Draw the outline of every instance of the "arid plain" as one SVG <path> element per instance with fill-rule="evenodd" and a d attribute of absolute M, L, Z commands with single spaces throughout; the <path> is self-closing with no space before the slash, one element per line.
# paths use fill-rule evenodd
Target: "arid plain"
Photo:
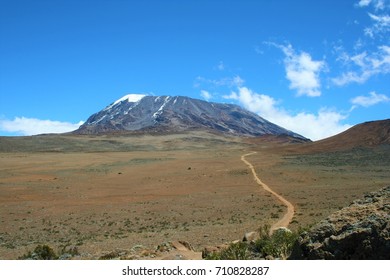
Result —
<path fill-rule="evenodd" d="M 47 244 L 58 252 L 65 251 L 69 248 L 78 248 L 74 258 L 81 259 L 98 259 L 115 252 L 128 258 L 145 258 L 158 257 L 157 247 L 176 240 L 187 241 L 197 252 L 206 246 L 227 243 L 242 238 L 245 232 L 253 231 L 265 224 L 272 224 L 283 216 L 287 208 L 278 200 L 257 185 L 249 168 L 241 159 L 242 155 L 257 151 L 245 159 L 252 163 L 260 179 L 292 203 L 296 210 L 290 227 L 294 229 L 310 226 L 370 191 L 376 190 L 390 184 L 390 145 L 381 145 L 373 147 L 353 147 L 334 149 L 325 146 L 313 149 L 310 144 L 290 143 L 288 139 L 267 137 L 257 138 L 228 137 L 202 132 L 191 132 L 171 135 L 124 135 L 94 136 L 54 135 L 0 139 L 0 259 L 16 259 L 41 244 Z"/>

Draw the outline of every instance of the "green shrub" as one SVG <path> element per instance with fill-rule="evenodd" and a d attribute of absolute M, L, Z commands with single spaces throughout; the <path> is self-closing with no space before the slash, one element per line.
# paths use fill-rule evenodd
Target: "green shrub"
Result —
<path fill-rule="evenodd" d="M 206 259 L 211 260 L 242 260 L 268 258 L 287 259 L 291 253 L 294 245 L 299 235 L 299 234 L 286 229 L 279 229 L 270 234 L 270 225 L 265 225 L 259 228 L 259 238 L 254 242 L 246 243 L 248 242 L 240 242 L 232 244 L 227 248 L 222 250 L 223 251 L 213 253 L 207 256 Z"/>
<path fill-rule="evenodd" d="M 47 245 L 38 245 L 34 250 L 32 253 L 31 251 L 19 258 L 20 259 L 42 260 L 54 260 L 58 259 L 58 257 L 52 248 Z"/>
<path fill-rule="evenodd" d="M 211 254 L 206 257 L 207 260 L 246 260 L 250 259 L 250 253 L 248 244 L 244 242 L 237 242 L 239 243 L 235 243 L 231 244 L 228 248 L 222 250 L 222 251 L 214 253 Z"/>
<path fill-rule="evenodd" d="M 255 241 L 254 249 L 256 253 L 263 255 L 265 257 L 270 256 L 274 258 L 278 258 L 285 259 L 291 254 L 294 244 L 298 237 L 298 233 L 291 232 L 290 230 L 286 230 L 282 229 L 277 230 L 271 235 L 269 230 L 270 228 L 269 226 L 265 226 L 259 229 L 260 237 L 259 239 Z"/>
<path fill-rule="evenodd" d="M 103 255 L 99 257 L 99 260 L 111 260 L 119 257 L 119 254 L 116 252 L 110 252 L 108 253 Z"/>

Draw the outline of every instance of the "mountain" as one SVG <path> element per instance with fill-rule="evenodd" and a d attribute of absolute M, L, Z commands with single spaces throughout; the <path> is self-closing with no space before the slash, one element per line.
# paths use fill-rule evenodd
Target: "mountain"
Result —
<path fill-rule="evenodd" d="M 108 106 L 102 110 L 90 116 L 86 122 L 77 130 L 73 133 L 80 134 L 97 134 L 121 131 L 166 132 L 177 132 L 193 130 L 204 130 L 235 135 L 246 136 L 277 135 L 285 135 L 302 139 L 307 139 L 302 136 L 278 126 L 264 119 L 259 116 L 236 105 L 229 104 L 213 103 L 181 96 L 148 96 L 137 94 L 131 94 L 123 97 Z"/>
<path fill-rule="evenodd" d="M 390 145 L 390 119 L 389 119 L 375 121 L 365 122 L 354 126 L 343 132 L 328 138 L 306 144 L 299 147 L 298 146 L 294 148 L 302 152 L 320 152 L 344 150 L 360 147 L 374 147 L 382 145 Z"/>

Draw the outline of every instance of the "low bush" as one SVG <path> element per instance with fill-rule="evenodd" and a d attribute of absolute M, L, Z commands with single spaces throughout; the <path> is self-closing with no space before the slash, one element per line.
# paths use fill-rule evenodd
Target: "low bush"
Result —
<path fill-rule="evenodd" d="M 244 242 L 233 243 L 229 247 L 218 252 L 213 253 L 207 256 L 206 259 L 211 260 L 234 260 L 265 259 L 287 259 L 291 253 L 294 245 L 299 235 L 299 232 L 291 232 L 290 230 L 283 228 L 278 229 L 271 234 L 269 225 L 264 225 L 259 230 L 259 238 L 253 242 L 248 243 Z"/>
<path fill-rule="evenodd" d="M 58 256 L 57 255 L 51 247 L 47 245 L 38 245 L 34 250 L 32 253 L 31 251 L 21 257 L 18 258 L 20 259 L 41 260 L 54 260 L 58 259 Z"/>
<path fill-rule="evenodd" d="M 255 252 L 260 254 L 264 257 L 269 257 L 281 259 L 285 259 L 291 254 L 294 244 L 298 237 L 298 233 L 293 232 L 287 229 L 282 228 L 277 230 L 271 235 L 269 232 L 269 226 L 265 226 L 259 229 L 260 237 L 254 244 L 254 248 Z"/>
<path fill-rule="evenodd" d="M 237 242 L 239 243 L 235 243 L 231 244 L 228 248 L 221 250 L 223 251 L 213 253 L 207 256 L 206 259 L 211 260 L 246 260 L 250 259 L 250 252 L 248 244 L 244 242 Z"/>

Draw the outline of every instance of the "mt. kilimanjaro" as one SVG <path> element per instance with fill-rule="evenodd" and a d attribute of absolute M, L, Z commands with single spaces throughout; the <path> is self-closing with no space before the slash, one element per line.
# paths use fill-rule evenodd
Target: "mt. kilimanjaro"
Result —
<path fill-rule="evenodd" d="M 306 139 L 300 135 L 278 126 L 264 119 L 259 116 L 236 105 L 229 104 L 213 103 L 181 96 L 148 96 L 137 94 L 131 94 L 125 96 L 111 104 L 101 111 L 90 116 L 86 122 L 77 130 L 73 133 L 82 134 L 93 134 L 108 133 L 118 131 L 172 132 L 179 132 L 193 130 L 204 130 L 242 136 L 283 135 L 304 139 Z"/>

